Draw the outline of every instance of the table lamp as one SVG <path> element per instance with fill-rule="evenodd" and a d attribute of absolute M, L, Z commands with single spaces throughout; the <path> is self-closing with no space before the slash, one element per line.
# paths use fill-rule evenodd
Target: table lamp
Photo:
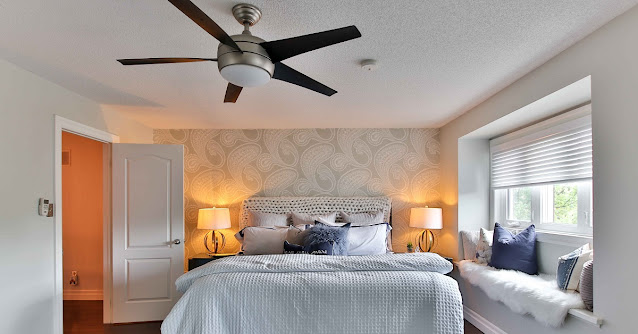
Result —
<path fill-rule="evenodd" d="M 202 209 L 199 209 L 198 216 L 198 221 L 197 228 L 211 230 L 205 235 L 204 242 L 205 246 L 209 253 L 210 254 L 216 254 L 224 248 L 226 242 L 225 237 L 221 232 L 216 233 L 215 230 L 226 229 L 231 227 L 230 217 L 228 208 L 206 208 Z M 208 240 L 210 236 L 212 240 L 213 249 L 209 248 Z"/>
<path fill-rule="evenodd" d="M 412 208 L 411 210 L 409 227 L 412 227 L 425 229 L 419 234 L 418 243 L 419 247 L 422 252 L 430 252 L 434 244 L 434 235 L 431 230 L 436 229 L 442 229 L 442 208 L 430 208 L 426 206 L 422 208 Z"/>

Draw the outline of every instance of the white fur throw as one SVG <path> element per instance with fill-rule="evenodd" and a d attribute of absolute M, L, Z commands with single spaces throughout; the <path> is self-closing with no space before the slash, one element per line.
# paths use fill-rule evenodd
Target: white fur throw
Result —
<path fill-rule="evenodd" d="M 485 265 L 481 265 L 472 261 L 464 260 L 458 264 L 461 276 L 472 284 L 481 288 L 491 299 L 502 302 L 513 311 L 520 314 L 529 314 L 546 326 L 557 327 L 561 326 L 569 310 L 573 308 L 584 308 L 584 305 L 578 293 L 562 291 L 558 288 L 555 278 L 551 275 L 543 274 L 536 276 L 516 271 L 496 269 Z"/>

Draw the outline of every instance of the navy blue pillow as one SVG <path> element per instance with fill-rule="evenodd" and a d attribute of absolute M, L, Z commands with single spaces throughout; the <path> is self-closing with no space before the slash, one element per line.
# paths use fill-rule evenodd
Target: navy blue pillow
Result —
<path fill-rule="evenodd" d="M 313 243 L 304 247 L 304 252 L 309 254 L 318 255 L 333 255 L 334 251 L 334 242 L 330 241 L 325 242 Z"/>
<path fill-rule="evenodd" d="M 339 227 L 329 226 L 317 221 L 315 222 L 315 226 L 307 230 L 304 240 L 305 249 L 318 248 L 321 243 L 331 242 L 334 244 L 332 255 L 347 255 L 348 245 L 348 234 L 351 224 L 349 223 Z"/>
<path fill-rule="evenodd" d="M 287 241 L 284 241 L 284 254 L 302 254 L 306 253 L 303 246 L 295 244 L 292 244 Z"/>
<path fill-rule="evenodd" d="M 538 271 L 536 248 L 536 239 L 535 226 L 531 225 L 527 228 L 516 235 L 514 235 L 496 222 L 494 230 L 492 250 L 492 256 L 489 265 L 495 268 L 502 269 L 517 270 L 532 275 L 536 275 Z"/>

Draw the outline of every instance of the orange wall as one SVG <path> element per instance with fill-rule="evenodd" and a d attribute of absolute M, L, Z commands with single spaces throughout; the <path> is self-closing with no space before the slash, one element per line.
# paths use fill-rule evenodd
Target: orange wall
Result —
<path fill-rule="evenodd" d="M 102 299 L 103 279 L 103 149 L 103 143 L 72 134 L 64 132 L 62 138 L 62 144 L 63 150 L 70 150 L 71 164 L 62 168 L 63 213 L 63 269 L 64 295 L 65 299 Z M 78 271 L 79 281 L 78 286 L 71 286 L 69 282 L 72 270 Z"/>

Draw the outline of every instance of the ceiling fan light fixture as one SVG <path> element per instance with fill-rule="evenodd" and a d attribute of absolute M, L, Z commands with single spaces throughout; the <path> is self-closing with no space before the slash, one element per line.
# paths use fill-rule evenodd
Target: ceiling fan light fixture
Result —
<path fill-rule="evenodd" d="M 270 73 L 259 67 L 246 64 L 233 64 L 224 67 L 220 70 L 221 76 L 229 82 L 240 87 L 254 87 L 263 85 L 269 82 L 271 78 Z"/>

